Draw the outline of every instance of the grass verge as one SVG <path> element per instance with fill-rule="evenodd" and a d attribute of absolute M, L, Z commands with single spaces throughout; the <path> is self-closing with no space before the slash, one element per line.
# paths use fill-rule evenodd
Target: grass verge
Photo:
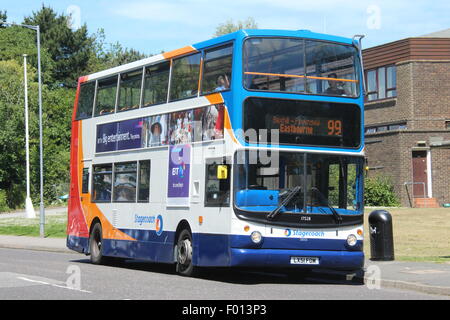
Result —
<path fill-rule="evenodd" d="M 432 262 L 443 263 L 450 263 L 450 208 L 385 208 L 392 216 L 393 223 L 394 243 L 394 251 L 395 259 L 399 261 Z M 378 209 L 373 208 L 367 208 L 366 211 L 364 232 L 365 232 L 364 250 L 366 257 L 370 257 L 370 237 L 368 223 L 368 219 L 370 212 Z"/>
<path fill-rule="evenodd" d="M 31 236 L 40 236 L 40 221 L 39 217 L 32 219 L 18 217 L 12 218 L 0 218 L 0 234 L 3 235 Z M 53 215 L 46 216 L 45 227 L 45 236 L 47 237 L 62 238 L 66 238 L 67 214 L 63 214 Z"/>

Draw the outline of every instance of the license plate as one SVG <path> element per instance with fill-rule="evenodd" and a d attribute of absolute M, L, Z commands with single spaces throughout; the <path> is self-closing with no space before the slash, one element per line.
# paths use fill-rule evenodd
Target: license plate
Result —
<path fill-rule="evenodd" d="M 318 265 L 319 263 L 319 258 L 317 257 L 291 257 L 290 263 L 292 264 L 311 265 Z"/>

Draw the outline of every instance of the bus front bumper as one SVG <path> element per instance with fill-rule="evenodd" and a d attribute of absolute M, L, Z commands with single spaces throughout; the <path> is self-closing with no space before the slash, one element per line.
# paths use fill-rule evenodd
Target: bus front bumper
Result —
<path fill-rule="evenodd" d="M 308 269 L 323 268 L 353 270 L 361 269 L 364 265 L 364 253 L 361 251 L 327 251 L 305 250 L 266 249 L 255 249 L 231 248 L 231 266 L 276 267 L 281 267 L 308 268 Z M 300 257 L 318 258 L 318 264 L 301 264 L 293 263 Z"/>

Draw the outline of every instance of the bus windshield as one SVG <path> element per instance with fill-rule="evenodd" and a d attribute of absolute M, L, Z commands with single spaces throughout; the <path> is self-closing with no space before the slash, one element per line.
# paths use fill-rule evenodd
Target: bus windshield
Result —
<path fill-rule="evenodd" d="M 359 214 L 362 209 L 362 195 L 357 193 L 361 190 L 363 158 L 354 156 L 298 153 L 288 152 L 272 152 L 269 157 L 257 155 L 252 151 L 239 151 L 235 156 L 236 166 L 234 183 L 235 201 L 235 208 L 245 211 L 269 213 L 277 209 L 291 192 L 295 190 L 295 196 L 281 208 L 281 213 L 303 213 L 332 214 L 336 212 L 340 214 Z"/>
<path fill-rule="evenodd" d="M 351 97 L 355 97 L 359 95 L 358 77 L 359 63 L 358 49 L 354 46 L 322 41 L 293 38 L 250 38 L 245 41 L 243 54 L 244 62 L 244 87 L 249 90 L 283 92 Z"/>

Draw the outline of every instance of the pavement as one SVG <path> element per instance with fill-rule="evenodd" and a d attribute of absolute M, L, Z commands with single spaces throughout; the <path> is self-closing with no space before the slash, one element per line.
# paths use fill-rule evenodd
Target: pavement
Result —
<path fill-rule="evenodd" d="M 317 271 L 318 274 L 323 273 L 334 276 L 338 278 L 344 277 L 348 280 L 352 280 L 363 281 L 370 288 L 392 288 L 416 291 L 429 294 L 434 294 L 450 296 L 450 264 L 444 263 L 409 262 L 397 261 L 372 261 L 367 259 L 365 265 L 365 273 L 351 274 L 328 270 L 322 271 Z M 19 236 L 0 235 L 0 248 L 9 248 L 47 251 L 80 254 L 66 248 L 66 238 L 46 238 Z"/>

